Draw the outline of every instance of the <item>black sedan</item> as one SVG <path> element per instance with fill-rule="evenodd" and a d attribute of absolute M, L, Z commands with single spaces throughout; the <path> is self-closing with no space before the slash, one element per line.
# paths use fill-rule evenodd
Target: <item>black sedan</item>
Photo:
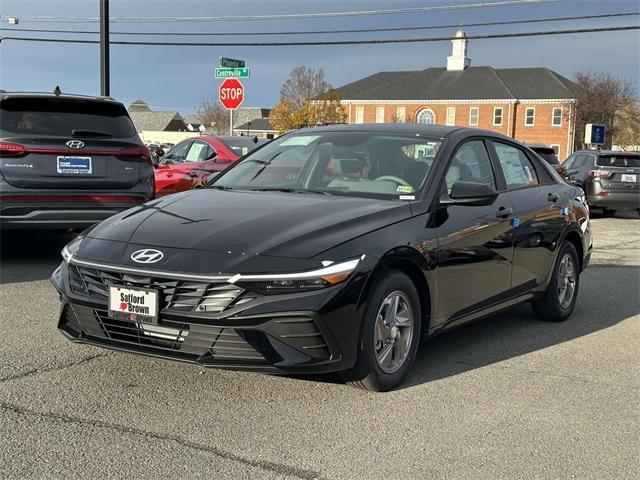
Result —
<path fill-rule="evenodd" d="M 591 250 L 590 220 L 582 190 L 564 183 L 558 174 L 530 151 L 508 137 L 478 129 L 397 124 L 339 126 L 300 130 L 279 138 L 258 149 L 218 176 L 208 188 L 171 195 L 116 215 L 83 234 L 63 249 L 64 261 L 51 277 L 63 301 L 58 328 L 72 341 L 208 366 L 280 373 L 341 372 L 348 384 L 380 392 L 397 387 L 408 373 L 421 340 L 522 302 L 530 302 L 541 319 L 565 321 L 575 308 L 581 272 L 589 261 Z"/>

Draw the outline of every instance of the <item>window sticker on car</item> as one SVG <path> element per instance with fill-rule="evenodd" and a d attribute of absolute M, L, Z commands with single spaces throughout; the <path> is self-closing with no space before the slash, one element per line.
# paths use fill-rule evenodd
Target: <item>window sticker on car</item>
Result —
<path fill-rule="evenodd" d="M 414 191 L 413 187 L 404 185 L 399 185 L 397 188 L 397 192 L 402 193 L 411 193 Z"/>
<path fill-rule="evenodd" d="M 299 135 L 297 136 L 293 136 L 283 141 L 279 146 L 304 146 L 308 145 L 318 138 L 320 137 L 311 135 L 309 136 L 303 136 Z"/>

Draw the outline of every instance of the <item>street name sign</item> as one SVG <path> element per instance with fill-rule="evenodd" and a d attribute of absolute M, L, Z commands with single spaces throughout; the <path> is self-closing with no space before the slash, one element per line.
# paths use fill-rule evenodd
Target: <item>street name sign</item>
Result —
<path fill-rule="evenodd" d="M 240 68 L 220 67 L 215 68 L 215 78 L 247 78 L 250 76 L 250 72 L 249 68 L 244 67 Z"/>
<path fill-rule="evenodd" d="M 224 57 L 220 57 L 220 66 L 222 67 L 237 68 L 244 68 L 245 66 L 245 61 L 243 60 L 235 59 Z"/>

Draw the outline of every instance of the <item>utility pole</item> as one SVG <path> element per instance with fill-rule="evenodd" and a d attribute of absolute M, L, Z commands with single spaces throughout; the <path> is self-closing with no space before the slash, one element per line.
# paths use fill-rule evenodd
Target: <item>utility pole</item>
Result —
<path fill-rule="evenodd" d="M 110 96 L 110 71 L 109 67 L 110 62 L 109 57 L 109 0 L 100 0 L 100 76 L 101 96 Z"/>

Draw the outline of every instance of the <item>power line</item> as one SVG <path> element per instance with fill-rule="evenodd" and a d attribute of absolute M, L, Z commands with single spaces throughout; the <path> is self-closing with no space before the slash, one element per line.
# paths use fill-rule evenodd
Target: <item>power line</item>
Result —
<path fill-rule="evenodd" d="M 528 4 L 555 3 L 566 0 L 503 0 L 499 1 L 445 5 L 436 5 L 421 7 L 413 7 L 389 9 L 333 12 L 254 15 L 222 16 L 196 16 L 174 17 L 147 16 L 141 17 L 111 17 L 109 22 L 192 22 L 215 21 L 242 21 L 265 20 L 277 20 L 342 17 L 402 14 L 475 8 L 485 8 L 509 6 Z M 63 16 L 17 16 L 22 21 L 47 22 L 99 22 L 99 17 Z M 0 19 L 6 19 L 11 16 L 3 15 Z"/>
<path fill-rule="evenodd" d="M 322 34 L 363 33 L 408 31 L 442 29 L 450 28 L 509 25 L 514 24 L 525 24 L 566 21 L 635 16 L 640 15 L 640 12 L 624 12 L 622 13 L 615 13 L 591 15 L 556 17 L 552 17 L 532 19 L 497 21 L 460 24 L 448 24 L 421 26 L 353 29 L 331 30 L 296 31 L 266 32 L 268 31 L 252 32 L 168 32 L 112 31 L 109 35 L 152 36 L 254 36 L 277 35 L 299 35 Z M 76 34 L 99 34 L 98 30 L 77 30 L 43 29 L 0 27 L 0 30 L 20 32 Z"/>
<path fill-rule="evenodd" d="M 208 46 L 225 47 L 239 47 L 246 46 L 259 47 L 304 46 L 348 45 L 383 44 L 414 43 L 449 41 L 457 37 L 444 36 L 442 37 L 432 37 L 389 39 L 337 40 L 323 41 L 297 41 L 275 42 L 179 42 L 157 41 L 139 41 L 117 40 L 111 41 L 110 44 L 119 45 L 171 46 L 204 47 Z M 609 32 L 617 31 L 640 30 L 640 25 L 625 25 L 623 26 L 556 30 L 477 35 L 470 35 L 465 38 L 472 40 L 524 37 Z M 98 40 L 14 37 L 0 37 L 0 42 L 9 40 L 15 41 L 84 44 L 100 44 Z"/>

